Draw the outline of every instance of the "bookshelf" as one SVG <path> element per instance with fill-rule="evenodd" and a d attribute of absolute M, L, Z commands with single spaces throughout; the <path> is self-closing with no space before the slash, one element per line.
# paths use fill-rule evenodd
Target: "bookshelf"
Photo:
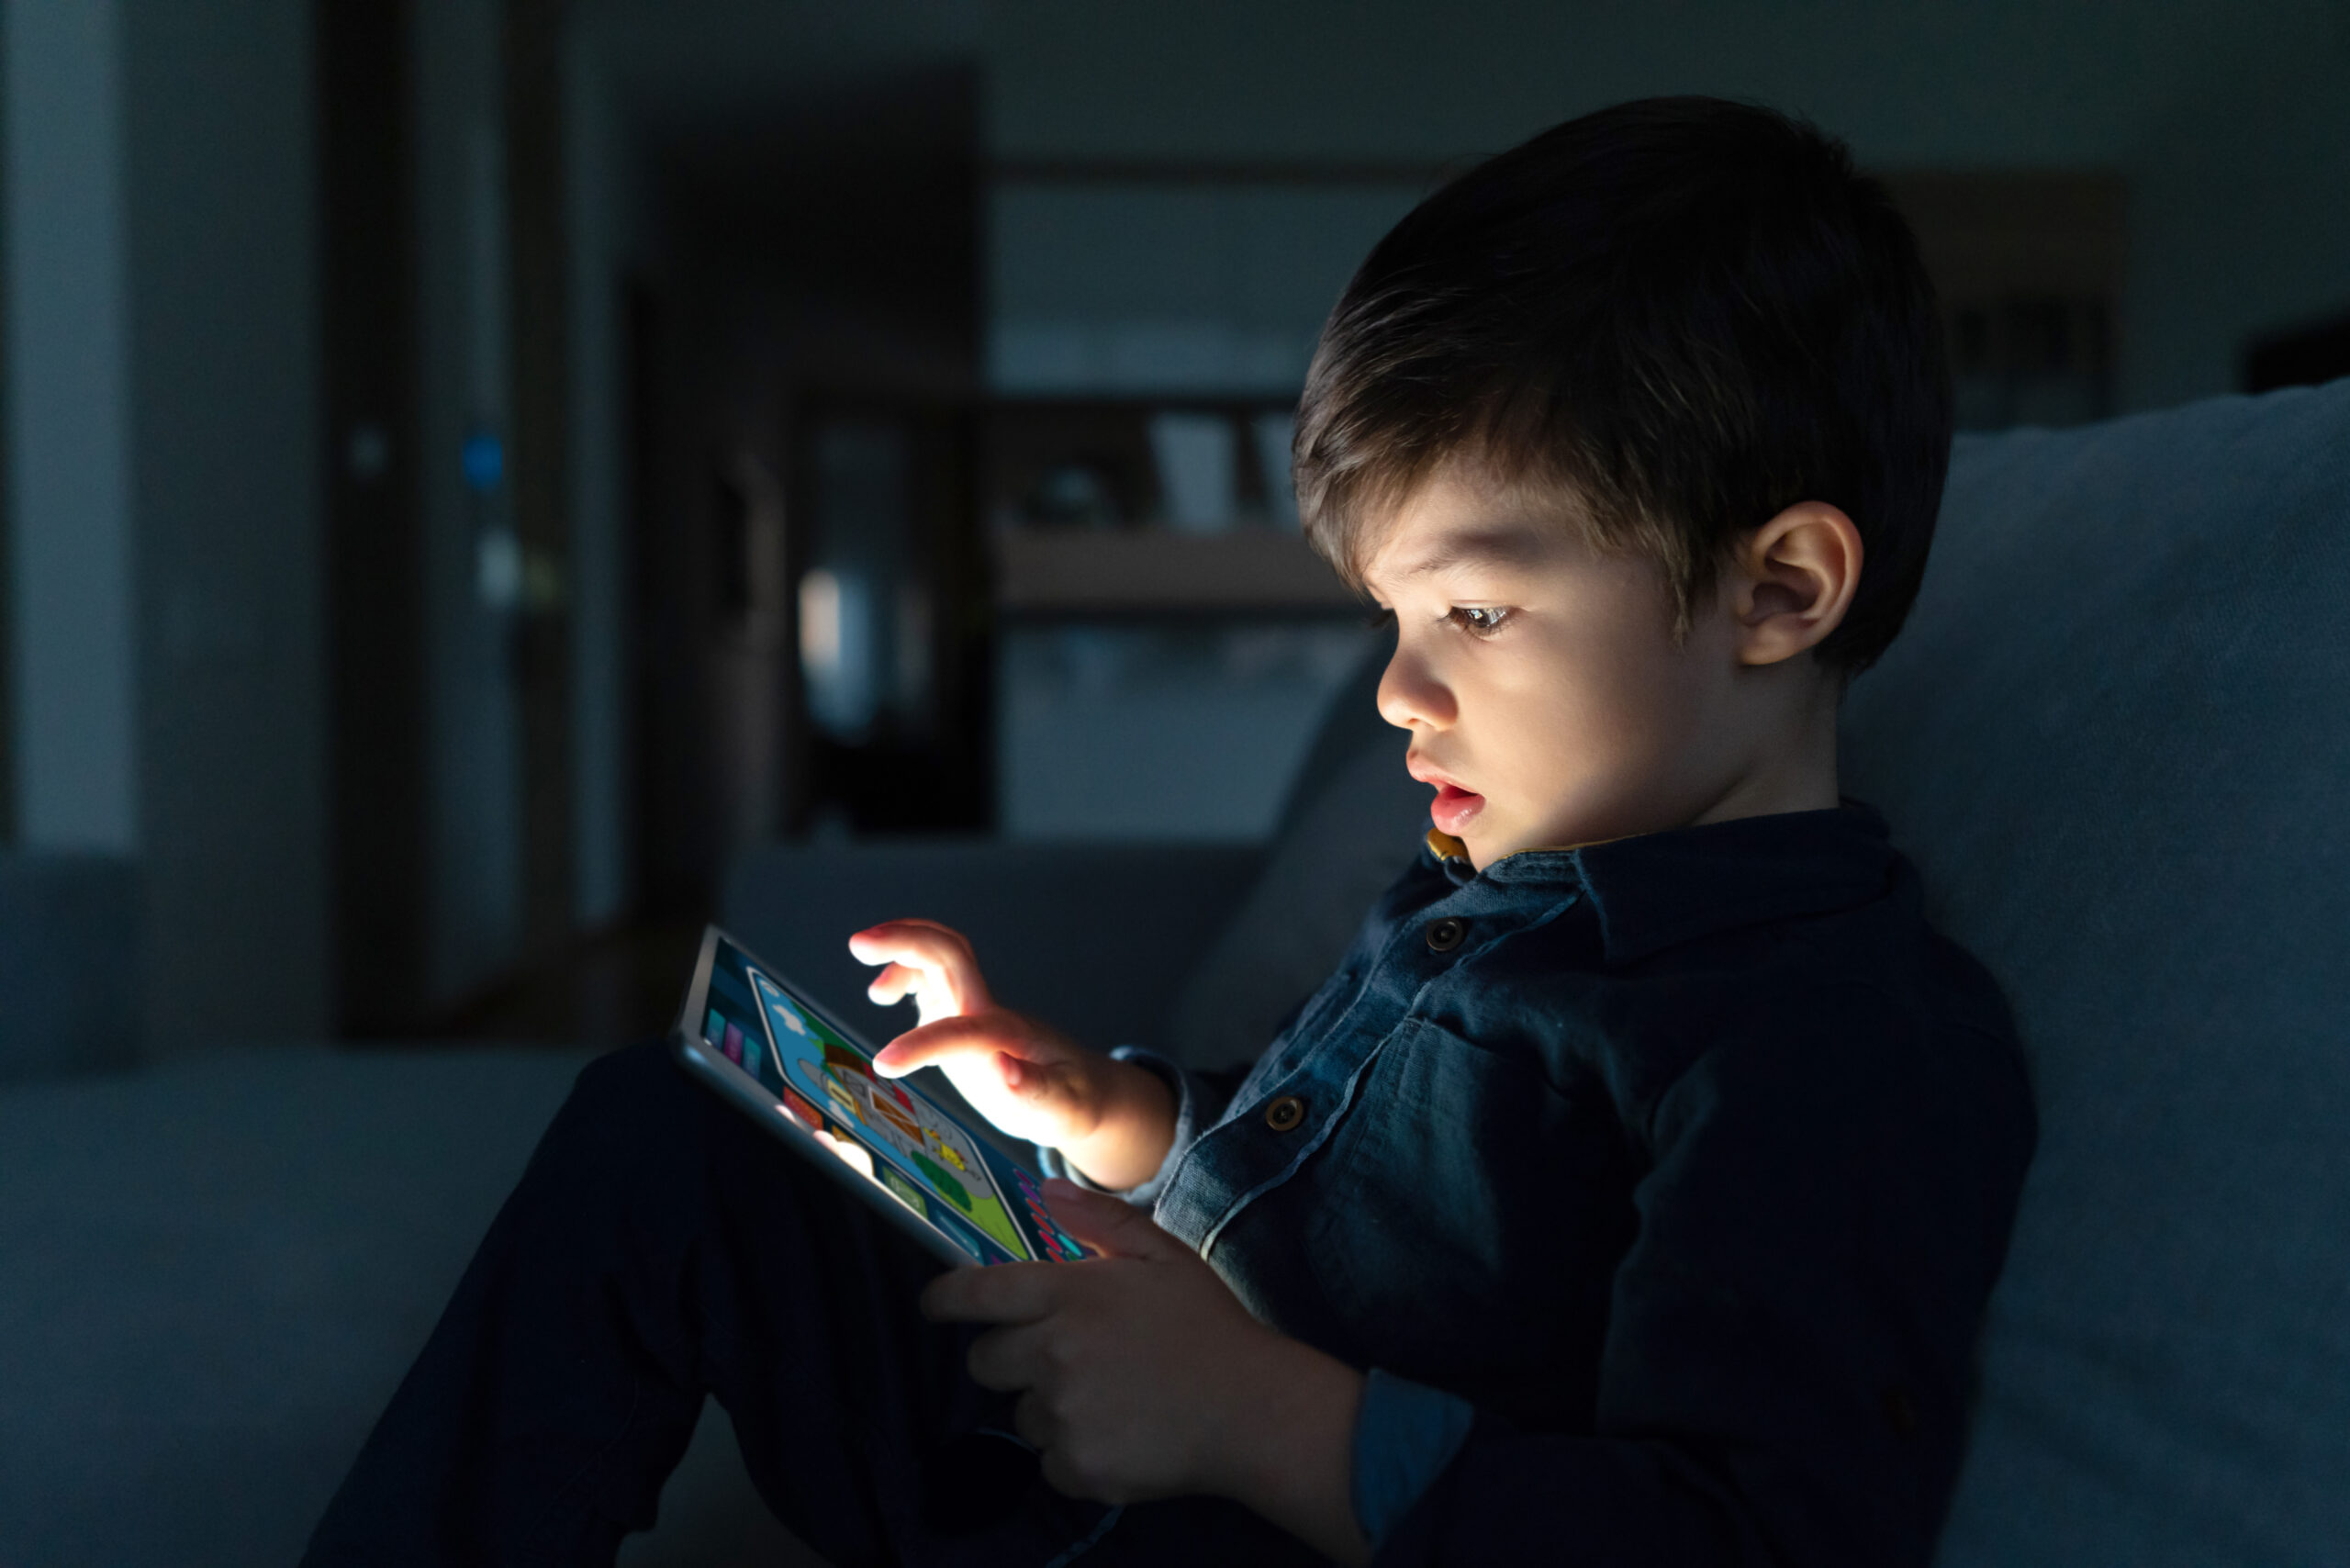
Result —
<path fill-rule="evenodd" d="M 1011 620 L 1201 616 L 1276 620 L 1351 614 L 1359 602 L 1299 535 L 1288 493 L 1288 442 L 1294 404 L 1268 398 L 1180 398 L 1004 400 L 991 406 L 983 420 L 980 508 L 992 561 L 995 607 Z"/>

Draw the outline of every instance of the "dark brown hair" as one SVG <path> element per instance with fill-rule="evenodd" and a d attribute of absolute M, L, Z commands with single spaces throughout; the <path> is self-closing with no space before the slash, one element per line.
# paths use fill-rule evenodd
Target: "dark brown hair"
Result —
<path fill-rule="evenodd" d="M 1376 246 L 1342 295 L 1320 338 L 1300 412 L 1294 457 L 1301 513 L 1314 546 L 1357 583 L 1381 520 L 1447 460 L 1471 460 L 1498 483 L 1549 487 L 1602 545 L 1647 554 L 1664 570 L 1684 637 L 1736 539 L 1798 500 L 1829 502 L 1851 515 L 1863 541 L 1863 574 L 1846 618 L 1815 650 L 1821 663 L 1848 676 L 1873 663 L 1899 630 L 1922 578 L 1947 466 L 1953 413 L 1938 310 L 1911 233 L 1877 183 L 1856 174 L 1844 145 L 1812 127 L 1760 106 L 1700 96 L 1632 101 L 1569 121 L 1477 167 L 1428 196 Z"/>

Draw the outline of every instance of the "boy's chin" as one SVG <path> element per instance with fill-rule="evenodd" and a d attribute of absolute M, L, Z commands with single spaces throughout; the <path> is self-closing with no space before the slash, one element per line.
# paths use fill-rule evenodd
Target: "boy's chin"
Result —
<path fill-rule="evenodd" d="M 1479 871 L 1509 856 L 1536 851 L 1569 849 L 1606 835 L 1576 831 L 1581 823 L 1545 823 L 1532 825 L 1486 820 L 1472 822 L 1467 832 L 1454 834 L 1467 849 L 1471 862 Z"/>
<path fill-rule="evenodd" d="M 1528 846 L 1489 832 L 1480 832 L 1473 828 L 1468 833 L 1452 835 L 1461 844 L 1473 868 L 1482 871 L 1498 860 Z"/>

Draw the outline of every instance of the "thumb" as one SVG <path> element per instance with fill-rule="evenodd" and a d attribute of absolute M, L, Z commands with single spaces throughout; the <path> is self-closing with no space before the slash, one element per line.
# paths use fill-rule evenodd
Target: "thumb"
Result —
<path fill-rule="evenodd" d="M 1053 1216 L 1069 1233 L 1093 1249 L 1111 1257 L 1156 1261 L 1193 1255 L 1189 1248 L 1157 1225 L 1145 1211 L 1113 1195 L 1091 1192 L 1063 1179 L 1052 1177 L 1042 1185 Z"/>

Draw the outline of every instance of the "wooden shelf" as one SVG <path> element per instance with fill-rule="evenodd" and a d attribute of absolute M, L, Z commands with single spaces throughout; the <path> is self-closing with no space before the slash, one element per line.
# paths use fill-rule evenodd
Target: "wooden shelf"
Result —
<path fill-rule="evenodd" d="M 1298 535 L 1237 525 L 1220 534 L 1188 534 L 1162 529 L 1094 530 L 1018 529 L 995 535 L 997 605 L 1004 611 L 1021 614 L 1141 613 L 1304 610 L 1326 613 L 1357 608 L 1360 601 Z"/>

